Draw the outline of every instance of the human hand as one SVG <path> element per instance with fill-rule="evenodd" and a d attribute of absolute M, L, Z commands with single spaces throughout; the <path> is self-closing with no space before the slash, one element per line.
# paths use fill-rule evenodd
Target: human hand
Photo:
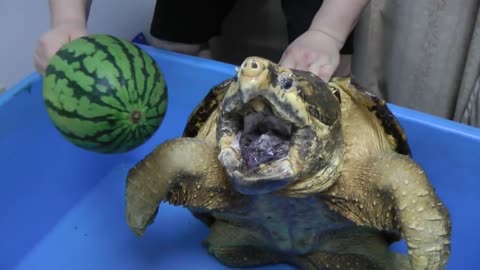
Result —
<path fill-rule="evenodd" d="M 77 38 L 88 35 L 85 23 L 79 23 L 74 22 L 68 23 L 60 24 L 44 34 L 39 40 L 37 47 L 35 51 L 34 60 L 34 64 L 37 71 L 43 76 L 48 65 L 49 61 L 54 54 L 63 46 L 69 42 Z"/>
<path fill-rule="evenodd" d="M 342 43 L 326 33 L 322 31 L 312 30 L 308 30 L 290 44 L 284 52 L 279 63 L 281 65 L 290 68 L 309 71 L 315 74 L 325 81 L 329 81 L 331 77 L 338 67 L 340 59 L 340 50 L 343 45 Z"/>

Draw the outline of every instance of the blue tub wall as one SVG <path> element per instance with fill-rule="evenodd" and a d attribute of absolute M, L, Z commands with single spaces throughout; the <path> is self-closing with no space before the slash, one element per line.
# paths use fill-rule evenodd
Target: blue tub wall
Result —
<path fill-rule="evenodd" d="M 41 78 L 35 73 L 0 96 L 0 180 L 2 184 L 0 191 L 0 231 L 4 234 L 0 244 L 0 269 L 10 269 L 17 265 L 80 200 L 91 190 L 114 168 L 123 164 L 129 166 L 139 161 L 163 140 L 179 136 L 190 113 L 210 88 L 233 74 L 234 66 L 177 54 L 142 46 L 144 50 L 155 58 L 165 75 L 169 90 L 169 103 L 166 117 L 160 129 L 147 143 L 131 152 L 118 155 L 107 155 L 88 152 L 71 145 L 54 128 L 45 111 L 41 94 Z M 477 250 L 480 237 L 476 232 L 480 219 L 477 209 L 480 205 L 478 163 L 480 159 L 480 130 L 396 106 L 389 105 L 407 133 L 414 158 L 425 170 L 437 192 L 451 212 L 453 223 L 452 254 L 448 269 L 472 269 L 480 263 Z M 118 185 L 124 187 L 124 177 L 119 177 Z M 127 226 L 122 218 L 118 223 Z M 204 253 L 194 256 L 209 256 Z M 193 219 L 189 215 L 184 219 Z M 176 234 L 172 231 L 164 234 Z M 183 250 L 179 249 L 177 255 Z"/>
<path fill-rule="evenodd" d="M 0 191 L 1 220 L 0 231 L 4 233 L 4 237 L 0 243 L 0 269 L 10 269 L 37 241 L 74 205 L 106 174 L 118 164 L 132 164 L 140 160 L 160 142 L 167 138 L 179 136 L 189 115 L 189 111 L 182 108 L 192 108 L 201 100 L 208 89 L 217 82 L 225 79 L 232 74 L 234 67 L 229 65 L 218 66 L 213 62 L 206 63 L 195 58 L 178 58 L 177 54 L 164 52 L 158 61 L 167 80 L 169 90 L 170 105 L 161 127 L 147 143 L 129 153 L 118 155 L 109 155 L 92 153 L 74 146 L 65 140 L 53 126 L 43 105 L 41 79 L 37 74 L 33 74 L 0 97 L 0 163 L 1 168 L 0 181 L 4 183 Z M 144 47 L 149 53 L 156 55 L 152 50 Z M 124 185 L 124 179 L 119 179 L 119 185 Z"/>

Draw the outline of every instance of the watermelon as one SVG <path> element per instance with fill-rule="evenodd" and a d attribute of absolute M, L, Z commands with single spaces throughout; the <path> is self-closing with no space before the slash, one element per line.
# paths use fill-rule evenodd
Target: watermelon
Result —
<path fill-rule="evenodd" d="M 101 153 L 120 153 L 129 151 L 143 144 L 158 130 L 165 116 L 168 101 L 167 86 L 162 72 L 154 60 L 146 53 L 131 42 L 109 35 L 95 34 L 76 39 L 63 46 L 51 59 L 46 69 L 43 81 L 43 100 L 49 116 L 57 130 L 70 142 L 84 149 Z"/>

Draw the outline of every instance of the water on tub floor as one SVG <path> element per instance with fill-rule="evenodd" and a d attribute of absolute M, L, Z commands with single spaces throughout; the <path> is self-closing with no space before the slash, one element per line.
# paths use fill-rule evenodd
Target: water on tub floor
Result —
<path fill-rule="evenodd" d="M 207 228 L 197 220 L 185 209 L 164 204 L 160 206 L 159 213 L 155 222 L 142 238 L 138 238 L 128 229 L 124 214 L 124 179 L 131 164 L 123 164 L 112 171 L 108 176 L 101 180 L 95 188 L 66 215 L 22 261 L 17 270 L 47 269 L 52 270 L 63 269 L 76 270 L 102 270 L 113 269 L 117 270 L 130 269 L 140 270 L 179 269 L 229 269 L 220 264 L 201 247 L 200 243 L 208 234 Z M 273 269 L 293 269 L 285 265 L 257 268 L 262 270 Z"/>

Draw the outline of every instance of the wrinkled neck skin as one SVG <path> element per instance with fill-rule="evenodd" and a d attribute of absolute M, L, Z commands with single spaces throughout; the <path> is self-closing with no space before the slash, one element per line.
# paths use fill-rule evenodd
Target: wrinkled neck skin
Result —
<path fill-rule="evenodd" d="M 316 108 L 305 102 L 305 98 L 301 96 L 302 89 L 297 89 L 295 83 L 299 82 L 298 78 L 293 81 L 292 86 L 287 89 L 281 86 L 279 81 L 293 75 L 290 70 L 256 59 L 246 61 L 238 72 L 237 79 L 231 83 L 221 104 L 217 127 L 218 146 L 220 151 L 218 158 L 232 180 L 233 187 L 240 193 L 248 195 L 275 194 L 281 194 L 293 197 L 303 197 L 315 194 L 325 190 L 331 186 L 339 176 L 339 171 L 343 155 L 343 139 L 340 120 L 339 105 L 335 104 L 328 108 L 331 112 L 338 111 L 336 119 L 327 123 L 322 122 L 316 114 L 311 112 Z M 276 139 L 284 142 L 288 149 L 280 154 L 274 153 L 274 158 L 251 166 L 244 152 L 258 152 L 262 144 L 258 143 L 263 137 L 269 144 L 277 137 L 268 135 L 279 131 L 283 129 L 283 139 Z M 252 130 L 261 129 L 269 129 L 252 135 L 253 144 L 252 148 L 245 147 L 245 136 L 253 134 Z M 333 95 L 328 88 L 314 90 L 323 91 L 323 95 Z M 272 147 L 266 151 L 275 152 L 277 148 Z"/>

